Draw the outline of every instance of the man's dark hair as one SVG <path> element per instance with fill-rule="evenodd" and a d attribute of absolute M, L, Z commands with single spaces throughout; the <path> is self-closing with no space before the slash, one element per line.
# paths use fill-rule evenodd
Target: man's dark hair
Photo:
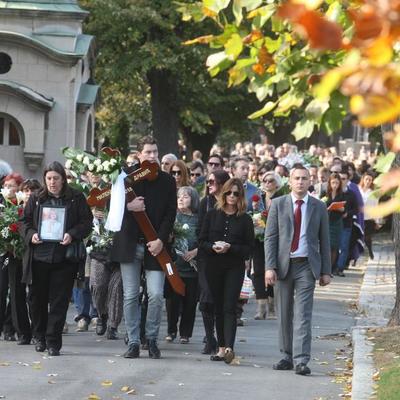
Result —
<path fill-rule="evenodd" d="M 344 174 L 347 175 L 348 179 L 350 176 L 350 175 L 349 171 L 347 167 L 343 167 L 341 171 L 340 170 L 340 174 Z"/>
<path fill-rule="evenodd" d="M 190 166 L 190 170 L 192 171 L 198 168 L 202 168 L 201 169 L 204 173 L 204 164 L 202 162 L 195 160 L 197 161 L 193 161 Z"/>
<path fill-rule="evenodd" d="M 157 141 L 153 136 L 149 135 L 145 136 L 140 139 L 139 140 L 137 144 L 137 150 L 141 153 L 143 149 L 146 144 L 150 145 L 154 145 L 154 144 L 158 146 L 158 142 Z"/>
<path fill-rule="evenodd" d="M 220 162 L 222 168 L 224 166 L 224 162 L 223 157 L 219 154 L 212 154 L 208 157 L 208 161 L 212 158 L 218 158 Z"/>

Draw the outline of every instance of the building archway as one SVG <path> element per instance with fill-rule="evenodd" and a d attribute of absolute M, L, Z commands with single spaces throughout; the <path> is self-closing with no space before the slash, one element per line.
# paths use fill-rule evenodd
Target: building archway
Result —
<path fill-rule="evenodd" d="M 24 133 L 23 129 L 21 125 L 15 118 L 8 114 L 0 113 L 0 146 L 21 146 L 21 152 L 24 145 Z"/>

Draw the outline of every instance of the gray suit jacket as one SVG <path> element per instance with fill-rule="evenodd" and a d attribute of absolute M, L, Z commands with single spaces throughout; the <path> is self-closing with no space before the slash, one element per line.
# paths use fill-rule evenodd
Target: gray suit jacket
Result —
<path fill-rule="evenodd" d="M 271 206 L 269 211 L 265 233 L 264 245 L 265 247 L 265 260 L 266 270 L 271 269 L 275 269 L 279 279 L 285 279 L 289 269 L 290 255 L 291 244 L 294 232 L 294 213 L 292 201 L 290 194 L 272 200 Z M 306 232 L 309 264 L 310 264 L 315 279 L 319 279 L 322 274 L 331 274 L 330 244 L 329 239 L 329 223 L 327 210 L 325 204 L 316 198 L 309 196 L 307 206 L 306 219 Z"/>

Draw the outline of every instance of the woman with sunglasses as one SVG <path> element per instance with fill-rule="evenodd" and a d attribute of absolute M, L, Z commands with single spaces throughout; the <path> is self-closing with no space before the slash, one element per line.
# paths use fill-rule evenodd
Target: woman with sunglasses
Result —
<path fill-rule="evenodd" d="M 255 290 L 257 306 L 256 314 L 254 317 L 255 320 L 259 320 L 272 319 L 276 318 L 275 311 L 273 286 L 265 286 L 265 280 L 264 276 L 265 272 L 265 261 L 264 242 L 255 239 L 255 244 L 253 256 L 253 285 Z M 261 198 L 265 206 L 265 212 L 268 213 L 272 200 L 281 195 L 280 190 L 282 186 L 282 180 L 280 176 L 273 171 L 267 171 L 261 176 L 260 181 L 262 192 Z"/>
<path fill-rule="evenodd" d="M 205 274 L 205 255 L 200 248 L 198 251 L 198 263 L 199 295 L 199 310 L 201 311 L 205 330 L 205 345 L 202 351 L 202 354 L 214 354 L 217 350 L 217 341 L 214 333 L 215 317 L 213 300 Z M 217 197 L 221 191 L 224 183 L 230 179 L 229 174 L 223 170 L 215 170 L 214 172 L 210 173 L 206 182 L 206 194 L 200 202 L 198 217 L 199 222 L 197 236 L 199 235 L 201 228 L 201 224 L 204 219 L 207 212 L 215 207 Z"/>
<path fill-rule="evenodd" d="M 190 186 L 190 180 L 188 172 L 188 170 L 185 163 L 181 160 L 175 160 L 171 165 L 170 169 L 170 173 L 174 178 L 176 182 L 176 186 L 178 190 L 181 187 Z"/>
<path fill-rule="evenodd" d="M 206 256 L 206 275 L 214 301 L 215 309 L 217 334 L 219 350 L 216 355 L 210 356 L 212 361 L 224 361 L 229 364 L 234 358 L 234 347 L 237 322 L 236 307 L 244 278 L 245 268 L 245 260 L 250 258 L 254 242 L 254 227 L 251 217 L 246 213 L 247 207 L 245 194 L 243 185 L 240 179 L 232 178 L 225 183 L 217 200 L 216 208 L 207 213 L 200 233 L 199 242 Z"/>

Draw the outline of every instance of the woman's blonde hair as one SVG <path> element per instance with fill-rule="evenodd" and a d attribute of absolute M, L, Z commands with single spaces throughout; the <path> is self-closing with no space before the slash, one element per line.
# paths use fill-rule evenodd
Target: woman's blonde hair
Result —
<path fill-rule="evenodd" d="M 239 194 L 237 204 L 236 203 L 237 209 L 237 215 L 241 215 L 247 212 L 247 203 L 245 195 L 245 192 L 243 184 L 241 180 L 237 178 L 232 178 L 227 181 L 224 184 L 219 195 L 218 194 L 216 208 L 221 210 L 225 210 L 227 204 L 226 197 L 227 197 L 226 193 L 232 190 L 232 186 L 237 186 Z"/>

